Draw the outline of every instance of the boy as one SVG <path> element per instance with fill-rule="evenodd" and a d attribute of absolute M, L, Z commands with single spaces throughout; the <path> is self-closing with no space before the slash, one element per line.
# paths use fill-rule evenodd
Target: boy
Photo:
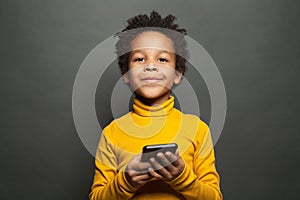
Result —
<path fill-rule="evenodd" d="M 186 44 L 182 34 L 186 34 L 186 30 L 173 23 L 175 17 L 171 15 L 163 18 L 154 10 L 150 16 L 144 15 L 139 15 L 128 20 L 128 25 L 119 36 L 120 39 L 116 45 L 120 65 L 123 76 L 124 82 L 130 85 L 135 94 L 133 111 L 110 123 L 103 131 L 98 148 L 95 161 L 96 169 L 90 197 L 91 200 L 140 199 L 194 199 L 221 200 L 222 196 L 219 186 L 219 177 L 216 171 L 214 153 L 208 126 L 197 117 L 193 115 L 187 115 L 174 108 L 174 97 L 169 94 L 174 84 L 179 84 L 185 69 L 185 60 L 179 55 L 186 55 Z M 159 152 L 148 160 L 142 161 L 142 149 L 144 145 L 170 143 L 178 143 L 178 148 L 176 152 Z M 166 29 L 181 33 L 177 35 L 167 33 Z M 124 32 L 132 30 L 129 35 Z M 130 51 L 124 50 L 128 46 Z"/>

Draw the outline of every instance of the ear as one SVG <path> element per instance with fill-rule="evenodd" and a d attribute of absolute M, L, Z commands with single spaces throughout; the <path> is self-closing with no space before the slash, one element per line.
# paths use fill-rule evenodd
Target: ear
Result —
<path fill-rule="evenodd" d="M 176 71 L 175 70 L 175 75 L 174 82 L 176 85 L 180 83 L 182 76 L 183 75 L 182 72 Z"/>
<path fill-rule="evenodd" d="M 128 84 L 129 82 L 129 80 L 128 73 L 125 73 L 122 77 L 125 84 Z"/>

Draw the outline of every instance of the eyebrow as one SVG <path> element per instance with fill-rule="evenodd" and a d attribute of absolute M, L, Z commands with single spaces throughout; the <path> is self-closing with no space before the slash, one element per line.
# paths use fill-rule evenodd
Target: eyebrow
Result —
<path fill-rule="evenodd" d="M 170 51 L 158 49 L 154 49 L 156 50 L 160 53 L 175 54 L 175 53 Z M 136 53 L 141 53 L 145 52 L 141 49 L 135 49 L 137 50 L 132 50 L 129 52 Z"/>

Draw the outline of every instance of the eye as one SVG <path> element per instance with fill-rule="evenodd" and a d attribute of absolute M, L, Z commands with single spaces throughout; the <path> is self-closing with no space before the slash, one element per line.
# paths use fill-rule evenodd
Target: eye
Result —
<path fill-rule="evenodd" d="M 132 61 L 137 62 L 141 62 L 145 60 L 144 58 L 140 57 L 136 58 Z"/>
<path fill-rule="evenodd" d="M 158 61 L 161 62 L 167 62 L 169 61 L 165 58 L 159 58 Z"/>

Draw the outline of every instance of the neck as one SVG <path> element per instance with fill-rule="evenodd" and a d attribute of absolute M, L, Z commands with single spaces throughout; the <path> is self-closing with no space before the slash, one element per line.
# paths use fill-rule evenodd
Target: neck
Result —
<path fill-rule="evenodd" d="M 143 103 L 144 104 L 148 106 L 151 106 L 160 105 L 169 99 L 170 95 L 170 92 L 167 92 L 167 93 L 157 98 L 150 99 L 142 97 L 141 95 L 137 94 L 135 94 L 137 99 Z"/>

